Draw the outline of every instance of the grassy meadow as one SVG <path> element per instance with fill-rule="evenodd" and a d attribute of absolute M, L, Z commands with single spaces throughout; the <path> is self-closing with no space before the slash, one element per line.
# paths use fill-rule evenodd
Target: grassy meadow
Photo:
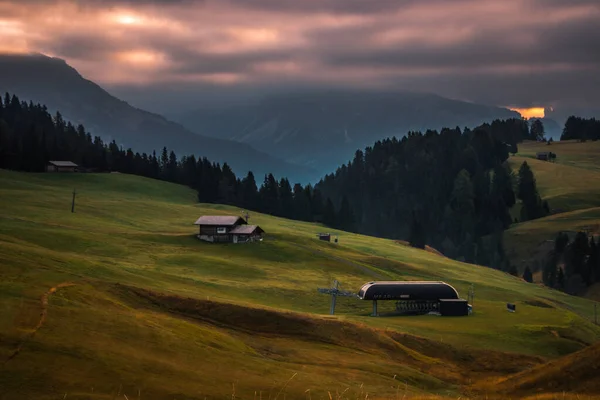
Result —
<path fill-rule="evenodd" d="M 505 241 L 508 250 L 515 262 L 523 268 L 532 258 L 541 261 L 553 245 L 548 241 L 553 241 L 560 230 L 574 233 L 585 228 L 594 233 L 600 233 L 600 142 L 587 142 L 567 141 L 565 142 L 555 142 L 550 145 L 544 143 L 526 142 L 518 145 L 519 153 L 509 158 L 509 162 L 516 174 L 523 161 L 527 161 L 535 174 L 538 190 L 542 198 L 548 201 L 551 209 L 557 213 L 544 218 L 517 224 L 505 232 Z M 556 162 L 536 161 L 535 154 L 539 151 L 551 151 L 557 154 Z M 516 209 L 514 214 L 518 215 Z"/>
<path fill-rule="evenodd" d="M 428 395 L 455 398 L 467 394 L 481 382 L 497 379 L 580 349 L 600 339 L 600 328 L 592 323 L 593 302 L 566 295 L 487 268 L 460 263 L 431 252 L 414 249 L 393 241 L 339 231 L 339 244 L 318 241 L 315 235 L 325 227 L 253 213 L 249 221 L 266 229 L 263 243 L 218 245 L 198 241 L 193 223 L 201 214 L 241 214 L 241 210 L 232 207 L 196 203 L 194 192 L 181 186 L 123 174 L 30 174 L 0 171 L 0 399 L 129 399 L 280 398 L 405 398 Z M 328 316 L 329 297 L 318 293 L 316 288 L 329 286 L 334 278 L 340 280 L 342 289 L 357 291 L 363 283 L 375 280 L 441 279 L 455 286 L 464 298 L 471 283 L 475 288 L 474 315 L 458 318 L 427 316 L 403 317 L 390 315 L 394 304 L 380 304 L 381 317 L 370 317 L 371 303 L 351 298 L 339 298 L 335 316 Z M 70 213 L 72 190 L 77 189 L 75 213 Z M 507 313 L 506 302 L 517 303 L 517 313 Z"/>

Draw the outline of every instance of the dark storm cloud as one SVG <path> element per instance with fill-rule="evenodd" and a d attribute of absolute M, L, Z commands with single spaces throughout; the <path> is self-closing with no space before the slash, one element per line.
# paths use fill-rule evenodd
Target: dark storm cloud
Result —
<path fill-rule="evenodd" d="M 503 105 L 528 106 L 557 104 L 561 102 L 598 104 L 600 57 L 599 1 L 517 0 L 513 1 L 473 0 L 446 1 L 438 0 L 293 0 L 120 0 L 58 1 L 26 0 L 18 2 L 0 1 L 0 28 L 1 49 L 20 49 L 45 52 L 65 59 L 90 78 L 115 88 L 137 85 L 146 92 L 182 86 L 187 89 L 212 87 L 258 93 L 300 86 L 392 87 L 434 92 L 452 97 Z"/>

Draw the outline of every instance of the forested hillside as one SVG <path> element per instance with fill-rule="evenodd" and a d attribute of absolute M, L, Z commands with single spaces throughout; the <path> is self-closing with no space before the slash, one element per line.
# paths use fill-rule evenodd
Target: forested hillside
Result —
<path fill-rule="evenodd" d="M 71 121 L 74 125 L 83 124 L 92 135 L 101 137 L 106 142 L 114 141 L 120 146 L 133 148 L 137 151 L 150 153 L 165 146 L 181 154 L 201 154 L 221 163 L 226 162 L 239 174 L 251 169 L 256 173 L 262 174 L 275 170 L 286 176 L 305 181 L 317 179 L 321 176 L 312 169 L 291 164 L 242 143 L 202 135 L 202 132 L 192 131 L 159 115 L 136 108 L 112 95 L 95 83 L 85 78 L 75 69 L 62 59 L 49 57 L 39 54 L 0 54 L 0 93 L 8 92 L 16 94 L 23 100 L 44 104 L 53 115 L 59 110 L 65 120 Z"/>
<path fill-rule="evenodd" d="M 538 136 L 539 124 L 532 124 L 531 130 L 525 120 L 510 119 L 483 125 L 473 130 L 444 129 L 440 132 L 412 133 L 400 140 L 393 138 L 378 142 L 364 151 L 357 151 L 353 161 L 327 176 L 316 186 L 337 205 L 347 202 L 355 214 L 354 228 L 362 233 L 400 239 L 409 239 L 417 248 L 429 243 L 451 257 L 508 270 L 509 262 L 504 253 L 501 233 L 513 222 L 510 212 L 518 197 L 523 203 L 520 220 L 530 220 L 546 215 L 549 211 L 548 205 L 542 202 L 537 192 L 533 174 L 526 162 L 521 166 L 517 185 L 513 173 L 505 162 L 510 152 L 516 152 L 517 143 L 531 136 Z"/>
<path fill-rule="evenodd" d="M 116 142 L 105 143 L 99 136 L 93 137 L 82 124 L 76 126 L 65 120 L 59 112 L 52 117 L 45 106 L 23 102 L 15 95 L 7 95 L 0 102 L 0 168 L 31 172 L 43 172 L 49 160 L 66 160 L 76 162 L 82 171 L 105 172 L 114 171 L 138 175 L 186 185 L 198 191 L 198 198 L 200 202 L 234 205 L 279 216 L 310 221 L 323 219 L 332 226 L 352 213 L 342 208 L 337 214 L 331 202 L 323 198 L 318 190 L 314 190 L 311 186 L 291 185 L 287 178 L 276 179 L 272 174 L 265 175 L 260 189 L 251 170 L 243 179 L 238 178 L 227 163 L 221 165 L 203 157 L 197 158 L 192 154 L 180 158 L 165 147 L 151 154 L 135 152 L 118 146 Z"/>
<path fill-rule="evenodd" d="M 600 140 L 600 121 L 593 118 L 589 119 L 572 116 L 567 119 L 561 136 L 561 140 L 570 140 L 575 139 L 583 141 L 590 140 Z"/>

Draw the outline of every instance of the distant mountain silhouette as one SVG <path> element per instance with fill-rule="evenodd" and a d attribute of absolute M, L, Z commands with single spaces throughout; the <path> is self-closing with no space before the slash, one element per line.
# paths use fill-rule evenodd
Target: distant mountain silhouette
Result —
<path fill-rule="evenodd" d="M 321 171 L 330 171 L 351 158 L 356 150 L 372 144 L 377 140 L 392 136 L 401 137 L 411 130 L 439 129 L 443 127 L 472 127 L 497 118 L 521 118 L 518 113 L 504 108 L 494 107 L 448 99 L 432 94 L 400 92 L 381 92 L 346 90 L 308 90 L 284 95 L 270 95 L 250 105 L 196 110 L 174 117 L 187 127 L 204 134 L 245 143 L 270 154 L 274 154 L 290 162 L 310 166 Z"/>
<path fill-rule="evenodd" d="M 63 60 L 38 54 L 31 55 L 0 55 L 0 92 L 14 93 L 24 100 L 45 104 L 51 112 L 60 111 L 64 118 L 76 124 L 81 123 L 94 135 L 100 136 L 106 141 L 114 140 L 125 148 L 130 147 L 135 151 L 144 152 L 160 151 L 165 146 L 176 152 L 178 156 L 188 155 L 205 156 L 215 162 L 226 162 L 240 175 L 245 175 L 250 169 L 254 172 L 260 182 L 264 173 L 272 172 L 280 176 L 287 176 L 294 180 L 314 179 L 319 175 L 308 168 L 289 164 L 277 158 L 256 150 L 249 145 L 233 141 L 198 135 L 178 124 L 168 120 L 161 116 L 134 107 L 108 93 L 98 85 L 84 78 Z"/>

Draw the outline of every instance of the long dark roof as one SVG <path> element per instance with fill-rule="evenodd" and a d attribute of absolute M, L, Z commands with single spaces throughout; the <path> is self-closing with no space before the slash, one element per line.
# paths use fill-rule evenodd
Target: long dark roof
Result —
<path fill-rule="evenodd" d="M 366 300 L 411 300 L 434 301 L 441 299 L 458 299 L 459 295 L 455 288 L 445 282 L 437 281 L 382 281 L 378 282 L 370 282 L 363 285 L 359 292 L 359 298 Z"/>
<path fill-rule="evenodd" d="M 70 161 L 49 161 L 49 164 L 53 165 L 57 167 L 78 167 L 78 165 Z"/>
<path fill-rule="evenodd" d="M 246 221 L 242 217 L 234 216 L 202 216 L 193 224 L 198 225 L 221 226 L 231 226 L 235 225 L 246 224 Z"/>
<path fill-rule="evenodd" d="M 256 232 L 260 234 L 264 232 L 264 230 L 258 226 L 254 225 L 240 225 L 242 226 L 237 226 L 228 233 L 233 234 L 246 235 L 250 235 Z"/>

